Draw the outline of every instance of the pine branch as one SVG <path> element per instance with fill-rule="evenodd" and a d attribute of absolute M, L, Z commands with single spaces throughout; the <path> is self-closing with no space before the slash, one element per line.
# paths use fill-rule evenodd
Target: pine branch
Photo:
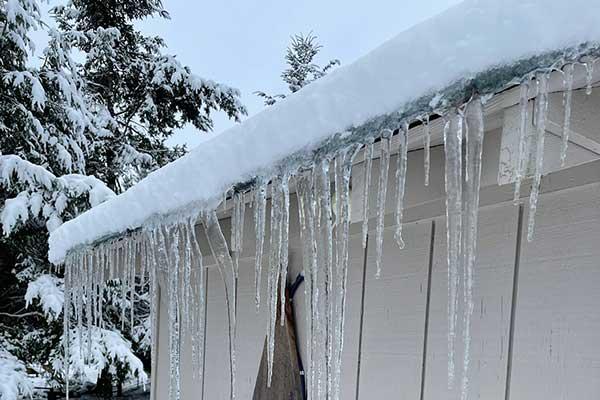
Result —
<path fill-rule="evenodd" d="M 34 316 L 43 317 L 44 317 L 42 313 L 35 311 L 31 311 L 33 312 L 29 312 L 21 314 L 15 314 L 0 312 L 0 316 L 2 316 L 12 318 L 25 318 Z"/>

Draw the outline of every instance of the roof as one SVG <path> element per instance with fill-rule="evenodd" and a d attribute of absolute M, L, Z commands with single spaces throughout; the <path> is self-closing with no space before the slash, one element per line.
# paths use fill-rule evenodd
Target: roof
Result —
<path fill-rule="evenodd" d="M 268 177 L 291 163 L 303 163 L 315 156 L 315 152 L 326 151 L 349 141 L 359 141 L 370 135 L 378 135 L 383 128 L 396 129 L 401 121 L 432 112 L 434 108 L 464 102 L 473 90 L 486 94 L 495 93 L 536 68 L 546 68 L 563 59 L 572 59 L 597 50 L 600 39 L 600 3 L 586 0 L 468 0 L 400 34 L 353 63 L 339 69 L 201 145 L 185 156 L 154 172 L 121 195 L 88 211 L 61 226 L 50 235 L 49 260 L 60 264 L 70 250 L 142 227 L 151 226 L 216 206 L 227 189 L 260 176 Z"/>

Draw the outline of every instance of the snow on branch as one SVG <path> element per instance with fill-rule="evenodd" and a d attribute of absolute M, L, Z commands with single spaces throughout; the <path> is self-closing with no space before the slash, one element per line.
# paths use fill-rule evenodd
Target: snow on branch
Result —
<path fill-rule="evenodd" d="M 134 354 L 130 342 L 117 332 L 99 328 L 90 328 L 91 332 L 86 331 L 80 336 L 76 330 L 72 330 L 69 348 L 69 376 L 70 380 L 92 384 L 96 384 L 103 370 L 108 367 L 120 369 L 125 374 L 127 379 L 139 379 L 143 382 L 148 382 L 148 377 L 144 369 L 142 361 Z M 53 361 L 53 367 L 60 375 L 64 371 L 62 356 Z M 87 357 L 80 357 L 83 353 Z"/>
<path fill-rule="evenodd" d="M 57 177 L 42 166 L 36 165 L 15 155 L 2 155 L 0 159 L 0 185 L 10 193 L 15 193 L 14 197 L 6 199 L 3 206 L 0 206 L 0 221 L 5 235 L 10 235 L 18 224 L 25 224 L 32 218 L 37 218 L 41 217 L 45 220 L 48 231 L 52 231 L 62 224 L 64 216 L 73 216 L 77 210 L 72 208 L 83 202 L 93 207 L 115 196 L 114 192 L 107 187 L 103 182 L 94 177 L 77 174 L 69 174 L 61 177 Z"/>
<path fill-rule="evenodd" d="M 44 274 L 46 275 L 41 275 L 33 281 L 29 283 L 25 296 L 26 303 L 26 307 L 29 307 L 35 299 L 39 300 L 39 303 L 47 319 L 50 321 L 56 320 L 62 312 L 64 301 L 63 280 L 50 275 Z"/>

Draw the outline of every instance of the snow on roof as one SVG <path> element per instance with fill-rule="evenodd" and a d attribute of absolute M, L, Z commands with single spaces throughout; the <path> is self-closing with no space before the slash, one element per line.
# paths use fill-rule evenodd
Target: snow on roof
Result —
<path fill-rule="evenodd" d="M 414 108 L 417 100 L 447 89 L 458 82 L 498 67 L 507 66 L 532 58 L 536 64 L 526 63 L 528 70 L 515 70 L 513 78 L 536 68 L 542 61 L 537 55 L 552 54 L 554 61 L 562 56 L 562 49 L 572 49 L 587 43 L 597 44 L 600 40 L 600 2 L 585 0 L 468 0 L 400 34 L 353 63 L 341 68 L 203 144 L 182 158 L 156 171 L 121 195 L 92 209 L 54 231 L 50 237 L 49 260 L 59 264 L 71 249 L 153 223 L 162 218 L 193 209 L 214 207 L 228 188 L 259 175 L 266 175 L 292 155 L 315 150 L 331 137 L 366 127 L 371 122 L 393 114 L 406 117 L 406 109 Z M 425 103 L 421 112 L 429 112 Z"/>

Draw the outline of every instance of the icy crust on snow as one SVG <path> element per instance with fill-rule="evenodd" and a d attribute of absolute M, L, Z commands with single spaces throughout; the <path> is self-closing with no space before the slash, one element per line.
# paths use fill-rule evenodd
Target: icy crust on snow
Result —
<path fill-rule="evenodd" d="M 306 164 L 320 153 L 329 152 L 351 142 L 366 142 L 370 136 L 378 136 L 382 129 L 396 129 L 403 120 L 420 117 L 435 110 L 463 103 L 474 92 L 489 94 L 501 90 L 513 81 L 538 68 L 547 68 L 562 60 L 571 61 L 584 54 L 596 54 L 600 37 L 600 3 L 578 0 L 567 2 L 560 0 L 468 0 L 404 32 L 357 61 L 309 85 L 300 91 L 207 142 L 186 156 L 155 172 L 123 194 L 64 224 L 50 235 L 49 260 L 60 264 L 69 250 L 154 223 L 168 216 L 213 208 L 227 189 L 262 176 L 271 176 L 290 164 Z"/>

